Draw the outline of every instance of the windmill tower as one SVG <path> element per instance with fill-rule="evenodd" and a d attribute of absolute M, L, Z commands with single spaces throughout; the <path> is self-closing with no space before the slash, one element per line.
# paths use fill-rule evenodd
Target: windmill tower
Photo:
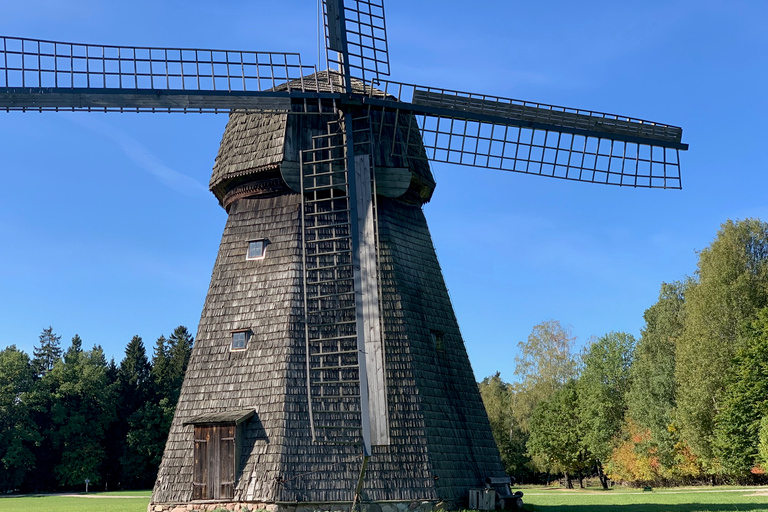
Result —
<path fill-rule="evenodd" d="M 303 65 L 297 54 L 210 50 L 109 47 L 3 37 L 0 64 L 0 108 L 8 110 L 56 110 L 231 113 L 209 186 L 228 216 L 192 356 L 153 495 L 152 508 L 160 511 L 191 503 L 200 508 L 231 504 L 278 509 L 298 506 L 342 508 L 355 499 L 401 510 L 409 503 L 460 503 L 484 478 L 504 476 L 421 208 L 435 190 L 428 160 L 621 186 L 680 188 L 678 150 L 685 150 L 681 128 L 615 115 L 388 81 L 389 67 L 383 0 L 324 0 L 326 52 L 331 69 L 322 71 Z"/>

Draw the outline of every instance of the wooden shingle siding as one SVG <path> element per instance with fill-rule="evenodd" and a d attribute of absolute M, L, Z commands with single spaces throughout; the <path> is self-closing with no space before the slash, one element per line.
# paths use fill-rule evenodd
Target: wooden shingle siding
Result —
<path fill-rule="evenodd" d="M 350 501 L 361 469 L 361 447 L 312 443 L 308 411 L 303 313 L 300 196 L 289 189 L 259 187 L 260 180 L 272 180 L 284 159 L 299 148 L 278 139 L 296 140 L 303 131 L 320 130 L 323 116 L 233 114 L 224 135 L 210 187 L 220 200 L 233 188 L 253 185 L 254 197 L 238 196 L 227 204 L 228 215 L 191 357 L 152 498 L 152 503 L 181 503 L 213 494 L 233 496 L 231 500 L 266 503 Z M 427 165 L 414 158 L 407 164 L 415 177 L 410 190 L 399 199 L 378 197 L 379 260 L 385 392 L 389 424 L 389 446 L 374 446 L 363 486 L 364 500 L 456 500 L 466 498 L 469 488 L 481 486 L 483 477 L 505 476 L 421 208 L 435 186 Z M 203 444 L 190 420 L 204 418 L 241 418 L 245 410 L 256 412 L 232 431 L 219 439 L 219 457 L 231 457 L 234 463 L 217 467 L 217 489 L 210 490 L 210 479 L 192 478 L 203 465 L 211 471 L 210 463 L 198 456 Z M 248 240 L 267 239 L 269 244 L 264 260 L 245 260 Z M 253 333 L 245 350 L 231 352 L 231 332 L 247 328 Z M 396 167 L 406 165 L 376 146 L 373 161 Z M 431 332 L 442 332 L 442 349 L 436 351 Z"/>

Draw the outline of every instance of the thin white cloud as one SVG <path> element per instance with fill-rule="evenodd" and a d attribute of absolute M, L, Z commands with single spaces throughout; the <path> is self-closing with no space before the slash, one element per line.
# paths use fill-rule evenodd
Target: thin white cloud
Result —
<path fill-rule="evenodd" d="M 160 182 L 179 193 L 188 196 L 195 196 L 201 193 L 207 195 L 208 191 L 207 187 L 194 179 L 164 164 L 143 145 L 139 141 L 115 127 L 91 115 L 74 114 L 65 116 L 69 120 L 97 134 L 110 140 L 118 146 L 128 158 L 140 168 L 150 173 Z"/>

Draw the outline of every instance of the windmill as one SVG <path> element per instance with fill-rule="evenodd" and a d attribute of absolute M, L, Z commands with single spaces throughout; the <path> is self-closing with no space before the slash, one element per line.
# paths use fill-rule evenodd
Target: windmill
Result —
<path fill-rule="evenodd" d="M 680 188 L 678 151 L 686 149 L 680 128 L 619 116 L 390 81 L 383 0 L 328 0 L 323 3 L 328 71 L 303 65 L 298 54 L 96 46 L 2 37 L 0 108 L 8 110 L 61 110 L 157 112 L 231 112 L 210 187 L 229 215 L 190 366 L 152 501 L 160 507 L 198 500 L 280 504 L 292 502 L 341 502 L 354 495 L 373 501 L 458 500 L 483 477 L 503 474 L 420 209 L 435 189 L 428 160 L 621 186 Z"/>

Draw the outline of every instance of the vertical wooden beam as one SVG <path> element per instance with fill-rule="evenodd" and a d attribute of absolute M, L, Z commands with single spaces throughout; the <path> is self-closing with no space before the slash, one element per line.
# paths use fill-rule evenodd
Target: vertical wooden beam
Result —
<path fill-rule="evenodd" d="M 381 327 L 376 258 L 376 232 L 375 234 L 370 155 L 356 155 L 354 164 L 357 206 L 359 251 L 360 257 L 364 340 L 370 417 L 371 439 L 372 445 L 389 445 L 388 412 L 385 379 L 384 356 Z"/>
<path fill-rule="evenodd" d="M 360 249 L 362 228 L 360 220 L 361 210 L 366 201 L 362 197 L 362 204 L 358 192 L 359 188 L 357 184 L 358 178 L 354 148 L 353 127 L 353 119 L 351 114 L 347 112 L 344 116 L 347 174 L 349 192 L 352 256 L 352 262 L 355 298 L 357 347 L 358 354 L 360 403 L 361 411 L 361 425 L 363 442 L 364 456 L 371 456 L 371 448 L 370 408 L 369 404 L 367 363 L 365 355 L 367 334 L 365 318 L 366 305 L 366 296 L 363 292 L 363 281 Z"/>

